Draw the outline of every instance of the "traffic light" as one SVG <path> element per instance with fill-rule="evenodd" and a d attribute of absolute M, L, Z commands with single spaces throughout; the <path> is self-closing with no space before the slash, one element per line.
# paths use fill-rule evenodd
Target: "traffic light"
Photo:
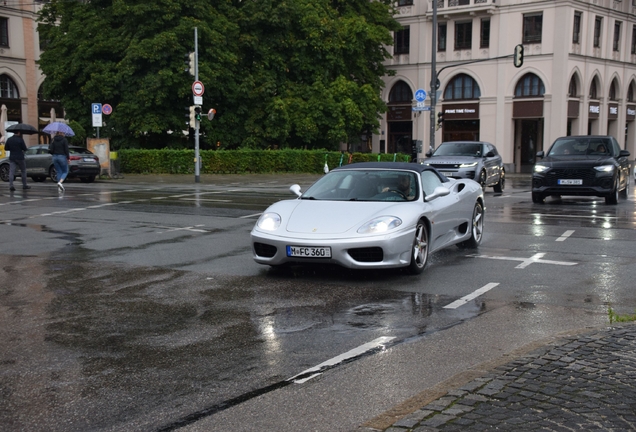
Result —
<path fill-rule="evenodd" d="M 523 65 L 524 49 L 523 44 L 519 44 L 515 46 L 515 48 L 513 56 L 513 60 L 514 66 L 518 68 L 522 66 Z"/>
<path fill-rule="evenodd" d="M 195 106 L 190 106 L 189 109 L 189 124 L 190 128 L 196 128 L 196 115 Z"/>
<path fill-rule="evenodd" d="M 186 59 L 184 63 L 187 65 L 185 71 L 189 73 L 190 75 L 195 76 L 195 65 L 196 67 L 195 60 L 195 53 L 193 52 L 189 52 L 191 53 L 186 54 L 185 59 Z"/>
<path fill-rule="evenodd" d="M 444 120 L 443 117 L 443 112 L 441 111 L 437 113 L 437 123 L 440 127 Z"/>
<path fill-rule="evenodd" d="M 201 106 L 194 106 L 195 118 L 198 121 L 202 120 L 201 119 Z"/>

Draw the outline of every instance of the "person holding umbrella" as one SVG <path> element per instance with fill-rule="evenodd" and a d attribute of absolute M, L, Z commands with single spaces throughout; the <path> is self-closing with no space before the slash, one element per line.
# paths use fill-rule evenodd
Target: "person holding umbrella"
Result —
<path fill-rule="evenodd" d="M 49 152 L 53 157 L 53 162 L 57 175 L 58 184 L 57 185 L 60 192 L 64 192 L 65 188 L 62 184 L 67 176 L 68 172 L 68 163 L 70 156 L 68 142 L 63 132 L 56 132 L 52 142 L 49 146 Z"/>
<path fill-rule="evenodd" d="M 25 157 L 25 153 L 27 150 L 26 144 L 22 136 L 22 131 L 15 131 L 13 135 L 5 141 L 5 151 L 10 151 L 10 162 L 9 181 L 10 191 L 16 191 L 13 182 L 18 167 L 20 168 L 21 178 L 23 185 L 23 189 L 30 189 L 31 187 L 27 185 L 27 174 Z"/>

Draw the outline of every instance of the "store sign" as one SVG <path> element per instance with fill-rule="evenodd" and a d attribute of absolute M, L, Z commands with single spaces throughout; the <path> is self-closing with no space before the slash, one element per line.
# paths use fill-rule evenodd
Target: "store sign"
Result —
<path fill-rule="evenodd" d="M 618 117 L 618 105 L 616 104 L 609 104 L 608 107 L 608 119 L 617 119 Z"/>
<path fill-rule="evenodd" d="M 471 103 L 473 104 L 451 105 L 445 105 L 441 108 L 444 116 L 444 120 L 475 119 L 479 119 L 479 103 Z"/>
<path fill-rule="evenodd" d="M 412 108 L 409 104 L 409 106 L 389 106 L 387 113 L 387 121 L 407 121 L 412 119 Z"/>
<path fill-rule="evenodd" d="M 626 110 L 626 120 L 628 121 L 632 121 L 636 119 L 636 105 L 627 105 Z"/>
<path fill-rule="evenodd" d="M 600 114 L 600 105 L 595 103 L 590 103 L 589 108 L 589 117 L 592 118 L 598 118 Z"/>

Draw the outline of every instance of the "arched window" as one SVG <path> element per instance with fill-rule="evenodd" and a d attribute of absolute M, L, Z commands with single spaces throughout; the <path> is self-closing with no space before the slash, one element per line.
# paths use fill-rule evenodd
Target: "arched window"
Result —
<path fill-rule="evenodd" d="M 12 79 L 6 75 L 2 74 L 4 75 L 0 75 L 0 98 L 16 99 L 20 99 L 19 93 L 17 87 Z"/>
<path fill-rule="evenodd" d="M 389 97 L 389 103 L 397 104 L 398 103 L 411 103 L 413 98 L 413 94 L 411 90 L 410 86 L 403 81 L 400 81 L 395 84 L 391 90 Z"/>
<path fill-rule="evenodd" d="M 609 96 L 609 100 L 613 101 L 617 101 L 618 100 L 617 95 L 617 87 L 616 80 L 613 80 L 610 87 Z"/>
<path fill-rule="evenodd" d="M 632 82 L 629 87 L 628 89 L 627 96 L 627 101 L 630 102 L 634 102 L 634 83 Z"/>
<path fill-rule="evenodd" d="M 575 76 L 572 76 L 571 80 L 570 81 L 568 92 L 568 96 L 571 97 L 577 97 L 578 95 L 578 90 L 577 81 Z"/>
<path fill-rule="evenodd" d="M 459 74 L 447 85 L 444 94 L 444 100 L 460 100 L 477 99 L 481 96 L 479 87 L 476 81 L 471 77 L 465 74 Z"/>
<path fill-rule="evenodd" d="M 517 84 L 515 90 L 515 97 L 534 97 L 543 96 L 545 92 L 544 84 L 540 78 L 536 74 L 532 73 L 528 73 L 521 78 Z"/>
<path fill-rule="evenodd" d="M 594 78 L 590 86 L 589 98 L 592 99 L 598 99 L 597 79 L 595 78 Z"/>

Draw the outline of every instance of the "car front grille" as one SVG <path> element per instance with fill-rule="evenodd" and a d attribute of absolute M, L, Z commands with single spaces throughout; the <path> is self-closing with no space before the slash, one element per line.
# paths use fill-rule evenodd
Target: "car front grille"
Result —
<path fill-rule="evenodd" d="M 367 248 L 356 248 L 347 250 L 349 254 L 355 261 L 362 262 L 379 262 L 383 261 L 383 252 L 382 248 L 378 247 L 369 247 Z"/>
<path fill-rule="evenodd" d="M 276 255 L 277 249 L 276 247 L 271 245 L 257 242 L 255 242 L 254 245 L 254 252 L 259 256 L 269 258 L 270 258 Z"/>
<path fill-rule="evenodd" d="M 428 165 L 431 166 L 435 168 L 440 170 L 447 169 L 458 169 L 460 165 L 459 163 L 454 164 L 450 163 L 432 163 Z"/>
<path fill-rule="evenodd" d="M 592 169 L 569 169 L 552 169 L 544 176 L 543 185 L 546 186 L 557 186 L 560 179 L 579 179 L 583 180 L 583 186 L 588 186 L 593 185 L 596 179 L 596 172 Z"/>

